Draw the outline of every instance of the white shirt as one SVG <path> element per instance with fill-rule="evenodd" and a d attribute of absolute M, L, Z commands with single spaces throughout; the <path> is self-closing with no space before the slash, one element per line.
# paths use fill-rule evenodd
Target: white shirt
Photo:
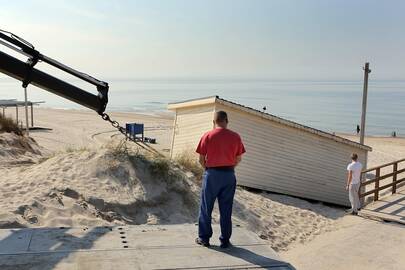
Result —
<path fill-rule="evenodd" d="M 347 169 L 348 171 L 352 171 L 352 180 L 351 184 L 356 184 L 360 183 L 361 174 L 362 168 L 363 167 L 361 163 L 357 161 L 355 163 L 354 161 L 348 165 Z"/>

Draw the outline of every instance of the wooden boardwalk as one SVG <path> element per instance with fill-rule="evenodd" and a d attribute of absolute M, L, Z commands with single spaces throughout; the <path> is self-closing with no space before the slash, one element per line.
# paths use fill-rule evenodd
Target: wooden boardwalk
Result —
<path fill-rule="evenodd" d="M 0 270 L 118 270 L 141 269 L 257 269 L 290 270 L 294 269 L 291 265 L 281 260 L 277 254 L 261 239 L 255 234 L 240 227 L 234 227 L 233 240 L 234 246 L 228 249 L 219 249 L 217 239 L 213 239 L 211 248 L 206 248 L 196 245 L 194 241 L 197 229 L 195 225 L 189 225 L 140 226 L 77 228 L 44 228 L 6 229 L 0 230 Z M 214 226 L 215 238 L 218 238 L 218 227 Z"/>
<path fill-rule="evenodd" d="M 364 201 L 365 205 L 359 213 L 361 216 L 380 219 L 381 220 L 398 222 L 405 225 L 405 158 L 375 167 L 367 169 L 362 172 L 362 179 L 359 195 Z"/>
<path fill-rule="evenodd" d="M 397 193 L 383 197 L 378 200 L 367 205 L 360 211 L 360 215 L 368 217 L 381 219 L 387 221 L 391 221 L 400 223 L 405 225 L 405 189 L 397 190 Z"/>

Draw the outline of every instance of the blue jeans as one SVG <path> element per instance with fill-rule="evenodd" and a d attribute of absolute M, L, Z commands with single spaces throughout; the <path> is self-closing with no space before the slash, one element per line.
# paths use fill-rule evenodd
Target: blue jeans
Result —
<path fill-rule="evenodd" d="M 218 197 L 219 210 L 220 212 L 220 223 L 221 231 L 220 242 L 229 242 L 232 232 L 232 221 L 231 221 L 233 201 L 236 187 L 236 179 L 234 170 L 225 170 L 209 168 L 204 172 L 199 217 L 199 238 L 208 242 L 211 237 L 212 237 L 211 216 L 215 201 Z"/>

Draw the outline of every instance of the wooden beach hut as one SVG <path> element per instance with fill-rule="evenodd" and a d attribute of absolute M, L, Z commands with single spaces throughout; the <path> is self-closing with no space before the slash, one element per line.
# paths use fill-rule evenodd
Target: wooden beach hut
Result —
<path fill-rule="evenodd" d="M 350 154 L 355 151 L 365 168 L 367 163 L 367 152 L 373 150 L 368 146 L 319 130 L 238 104 L 218 97 L 218 96 L 204 98 L 168 104 L 168 109 L 175 112 L 174 126 L 171 147 L 171 157 L 174 158 L 185 153 L 194 151 L 202 134 L 212 129 L 213 125 L 212 121 L 214 112 L 220 110 L 227 111 L 230 123 L 229 128 L 239 133 L 243 140 L 247 151 L 236 171 L 239 185 L 315 200 L 348 206 L 350 205 L 345 187 L 346 175 L 346 167 L 350 160 Z"/>

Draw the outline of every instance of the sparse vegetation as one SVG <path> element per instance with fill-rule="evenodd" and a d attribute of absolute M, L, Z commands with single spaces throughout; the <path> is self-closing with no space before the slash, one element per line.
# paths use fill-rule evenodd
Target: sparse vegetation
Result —
<path fill-rule="evenodd" d="M 149 164 L 150 171 L 153 175 L 164 178 L 167 178 L 169 173 L 170 167 L 170 161 L 164 158 L 157 158 L 155 159 L 150 160 L 150 166 Z"/>
<path fill-rule="evenodd" d="M 169 175 L 170 167 L 170 161 L 162 157 L 149 156 L 147 153 L 141 153 L 141 150 L 137 148 L 136 149 L 130 148 L 125 140 L 121 140 L 121 141 L 117 143 L 112 141 L 104 146 L 108 149 L 108 154 L 112 156 L 114 159 L 122 161 L 125 159 L 130 161 L 136 167 L 137 162 L 141 162 L 145 164 L 153 175 L 158 177 L 165 178 Z"/>
<path fill-rule="evenodd" d="M 12 132 L 18 135 L 23 135 L 23 133 L 21 129 L 19 128 L 18 123 L 17 123 L 11 118 L 4 116 L 0 114 L 0 132 L 8 132 L 8 133 Z"/>
<path fill-rule="evenodd" d="M 68 146 L 65 150 L 65 152 L 69 153 L 76 152 L 83 152 L 91 150 L 89 148 L 84 146 L 80 147 L 76 147 Z"/>
<path fill-rule="evenodd" d="M 128 146 L 127 147 L 127 143 L 125 140 L 121 140 L 121 141 L 117 143 L 113 141 L 111 141 L 107 144 L 105 146 L 108 150 L 109 154 L 116 158 L 129 157 L 130 155 L 130 150 Z"/>
<path fill-rule="evenodd" d="M 201 181 L 203 173 L 203 169 L 199 163 L 194 153 L 193 153 L 189 151 L 185 151 L 177 156 L 176 155 L 175 161 L 185 170 L 189 171 L 193 173 L 197 180 Z"/>

